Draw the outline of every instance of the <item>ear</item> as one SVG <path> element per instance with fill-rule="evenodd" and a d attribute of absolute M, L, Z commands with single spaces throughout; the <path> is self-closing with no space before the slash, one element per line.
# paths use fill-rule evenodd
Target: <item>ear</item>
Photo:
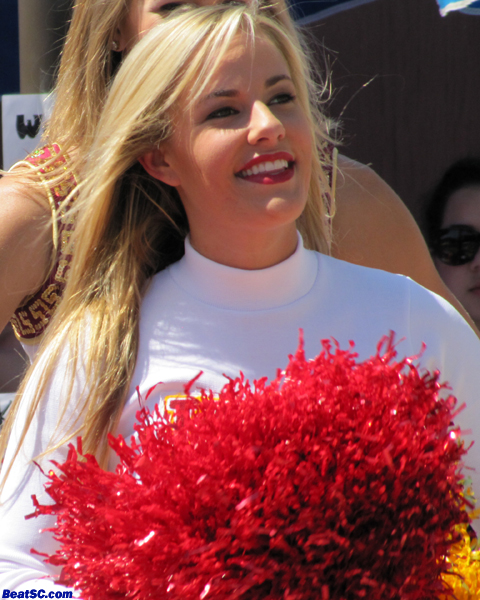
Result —
<path fill-rule="evenodd" d="M 127 39 L 127 35 L 126 27 L 117 27 L 114 34 L 112 42 L 112 49 L 116 52 L 123 52 L 126 48 L 128 44 L 129 40 Z"/>
<path fill-rule="evenodd" d="M 145 154 L 139 158 L 139 161 L 147 172 L 156 179 L 164 183 L 173 187 L 178 187 L 181 183 L 180 179 L 175 169 L 171 165 L 162 149 L 155 149 Z"/>

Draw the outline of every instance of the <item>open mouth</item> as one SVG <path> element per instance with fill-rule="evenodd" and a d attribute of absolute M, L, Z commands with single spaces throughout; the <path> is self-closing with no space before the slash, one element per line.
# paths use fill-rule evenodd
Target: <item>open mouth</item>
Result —
<path fill-rule="evenodd" d="M 278 159 L 273 162 L 269 161 L 255 165 L 254 165 L 249 169 L 244 170 L 239 173 L 239 176 L 245 178 L 254 175 L 265 173 L 273 175 L 278 174 L 284 171 L 289 168 L 293 167 L 293 163 L 289 163 L 289 162 L 283 159 Z"/>
<path fill-rule="evenodd" d="M 289 180 L 293 176 L 295 167 L 295 162 L 291 156 L 286 153 L 281 153 L 283 156 L 265 156 L 254 159 L 245 165 L 243 169 L 236 174 L 236 176 L 250 182 L 267 184 L 278 183 Z"/>

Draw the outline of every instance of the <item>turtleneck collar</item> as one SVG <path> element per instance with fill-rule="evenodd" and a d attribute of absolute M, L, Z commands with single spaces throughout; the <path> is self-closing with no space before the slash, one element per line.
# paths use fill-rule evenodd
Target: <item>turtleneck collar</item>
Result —
<path fill-rule="evenodd" d="M 298 234 L 298 243 L 294 254 L 284 261 L 269 268 L 257 270 L 244 270 L 225 266 L 210 260 L 198 253 L 191 245 L 187 237 L 185 244 L 185 256 L 169 268 L 170 273 L 175 282 L 185 291 L 198 300 L 224 309 L 237 310 L 263 310 L 275 308 L 294 302 L 308 293 L 314 284 L 318 270 L 318 262 L 316 254 L 305 249 L 300 234 Z"/>

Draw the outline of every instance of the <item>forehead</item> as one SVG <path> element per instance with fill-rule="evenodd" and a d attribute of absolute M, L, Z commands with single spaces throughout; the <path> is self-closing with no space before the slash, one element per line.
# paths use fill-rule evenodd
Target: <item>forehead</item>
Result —
<path fill-rule="evenodd" d="M 217 87 L 237 89 L 238 86 L 243 87 L 250 85 L 254 82 L 262 83 L 274 76 L 281 75 L 290 76 L 290 71 L 286 60 L 282 53 L 270 39 L 265 34 L 258 34 L 253 37 L 242 32 L 236 35 L 225 51 L 221 58 L 214 67 L 205 87 L 209 89 Z"/>
<path fill-rule="evenodd" d="M 460 189 L 453 193 L 449 199 L 445 210 L 443 222 L 444 227 L 455 224 L 463 224 L 470 225 L 480 230 L 480 186 L 470 186 Z"/>

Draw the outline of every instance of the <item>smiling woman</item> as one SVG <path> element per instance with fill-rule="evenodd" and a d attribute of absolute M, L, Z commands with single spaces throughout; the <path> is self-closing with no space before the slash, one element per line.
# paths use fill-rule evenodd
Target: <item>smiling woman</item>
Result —
<path fill-rule="evenodd" d="M 287 62 L 270 40 L 260 38 L 252 42 L 244 32 L 233 40 L 221 63 L 202 91 L 186 109 L 185 97 L 178 108 L 182 115 L 175 128 L 175 134 L 161 146 L 143 157 L 140 162 L 152 176 L 177 189 L 187 214 L 191 245 L 207 258 L 229 266 L 245 269 L 257 269 L 271 266 L 284 260 L 295 251 L 297 239 L 295 222 L 304 211 L 311 175 L 312 153 L 312 133 L 310 122 L 296 96 L 297 92 Z"/>
<path fill-rule="evenodd" d="M 76 205 L 75 185 L 88 175 L 86 157 L 97 130 L 99 117 L 114 75 L 124 59 L 147 32 L 180 6 L 203 7 L 218 4 L 222 0 L 104 0 L 85 0 L 75 3 L 69 31 L 63 51 L 55 93 L 56 102 L 46 130 L 45 146 L 14 167 L 0 182 L 0 330 L 11 320 L 16 335 L 30 359 L 34 357 L 40 342 L 63 296 L 72 257 L 66 250 L 66 242 L 75 227 L 76 210 L 66 210 Z M 325 240 L 323 219 L 309 206 L 299 225 L 303 232 L 310 218 L 308 246 L 330 253 L 334 256 L 353 263 L 404 274 L 446 298 L 462 312 L 462 307 L 439 278 L 419 230 L 409 212 L 395 193 L 369 168 L 337 155 L 331 145 L 322 149 L 324 169 L 319 174 L 327 211 L 333 214 L 327 225 L 333 233 Z M 294 38 L 297 34 L 285 0 L 245 0 L 253 8 L 258 7 L 281 24 Z M 321 120 L 314 127 L 326 127 L 326 119 L 318 115 Z M 314 233 L 315 222 L 321 228 Z M 326 182 L 326 172 L 332 177 Z"/>
<path fill-rule="evenodd" d="M 51 514 L 26 523 L 23 516 L 32 512 L 31 494 L 44 501 L 44 476 L 33 460 L 47 470 L 66 459 L 68 441 L 81 433 L 85 452 L 93 452 L 108 470 L 116 467 L 106 442 L 109 431 L 131 437 L 138 407 L 158 405 L 164 414 L 181 414 L 187 384 L 194 394 L 204 387 L 217 393 L 227 381 L 242 372 L 249 381 L 274 376 L 297 346 L 299 330 L 303 328 L 307 360 L 321 350 L 320 339 L 334 337 L 344 348 L 354 339 L 360 360 L 376 353 L 378 341 L 392 330 L 403 340 L 397 347 L 400 356 L 415 356 L 426 343 L 420 366 L 440 371 L 462 403 L 469 407 L 455 418 L 462 430 L 472 431 L 466 442 L 479 436 L 480 343 L 469 327 L 448 303 L 404 277 L 345 263 L 318 252 L 326 246 L 324 193 L 328 185 L 323 166 L 329 139 L 317 103 L 308 62 L 296 38 L 267 13 L 241 5 L 178 10 L 158 25 L 136 45 L 120 69 L 107 100 L 88 158 L 78 201 L 78 223 L 72 237 L 75 253 L 64 298 L 47 332 L 44 343 L 10 411 L 0 437 L 0 451 L 4 457 L 1 478 L 0 587 L 22 591 L 40 586 L 56 591 L 58 571 L 30 552 L 31 547 L 51 555 L 59 546 L 46 530 L 54 524 Z M 480 465 L 480 450 L 475 444 L 468 465 Z M 480 493 L 480 476 L 473 474 L 474 489 Z"/>

